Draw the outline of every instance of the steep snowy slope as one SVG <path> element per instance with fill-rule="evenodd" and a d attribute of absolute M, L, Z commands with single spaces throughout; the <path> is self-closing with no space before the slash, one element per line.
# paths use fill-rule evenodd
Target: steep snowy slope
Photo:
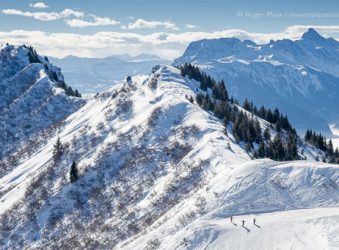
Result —
<path fill-rule="evenodd" d="M 166 64 L 170 61 L 155 56 L 142 54 L 141 55 L 134 57 L 127 55 L 118 55 L 105 58 L 82 58 L 73 56 L 69 56 L 61 59 L 55 58 L 49 58 L 56 65 L 62 68 L 66 80 L 75 87 L 80 90 L 81 93 L 90 94 L 104 91 L 110 88 L 117 82 L 129 75 L 147 74 L 153 66 L 161 63 Z"/>
<path fill-rule="evenodd" d="M 252 99 L 257 105 L 277 107 L 289 116 L 295 126 L 302 133 L 309 127 L 330 135 L 328 124 L 339 121 L 339 69 L 339 42 L 331 38 L 326 39 L 318 34 L 314 29 L 309 29 L 300 40 L 294 41 L 285 39 L 271 42 L 267 44 L 258 45 L 251 41 L 241 41 L 235 38 L 204 40 L 193 42 L 187 48 L 183 56 L 175 60 L 174 64 L 178 65 L 186 63 L 192 63 L 201 67 L 209 74 L 218 79 L 224 79 L 230 94 L 242 101 L 246 98 Z"/>
<path fill-rule="evenodd" d="M 175 248 L 192 249 L 210 247 L 220 247 L 223 241 L 227 249 L 238 240 L 243 240 L 242 227 L 232 230 L 226 217 L 233 215 L 236 222 L 243 217 L 248 221 L 252 213 L 271 213 L 258 216 L 258 224 L 273 237 L 274 222 L 282 218 L 287 222 L 279 225 L 296 225 L 287 232 L 294 233 L 296 244 L 311 237 L 311 233 L 304 237 L 300 232 L 305 224 L 313 229 L 323 229 L 321 247 L 338 246 L 338 240 L 335 236 L 338 229 L 338 166 L 310 161 L 280 163 L 269 160 L 252 160 L 245 150 L 236 143 L 230 131 L 225 136 L 223 123 L 186 98 L 194 95 L 199 83 L 180 76 L 179 70 L 169 66 L 154 67 L 150 75 L 133 77 L 131 82 L 122 82 L 108 91 L 95 96 L 65 120 L 58 129 L 58 133 L 50 138 L 36 138 L 48 142 L 37 147 L 29 158 L 18 162 L 10 172 L 0 178 L 0 241 L 4 248 L 14 249 L 27 248 L 43 248 L 108 249 L 115 248 L 136 249 Z M 74 160 L 78 164 L 79 178 L 75 183 L 69 183 L 70 167 Z M 53 159 L 53 149 L 58 136 L 63 144 L 63 153 L 59 159 Z M 318 224 L 311 219 L 332 216 L 330 222 L 320 219 Z M 305 145 L 305 153 L 310 155 L 316 150 Z M 290 215 L 294 214 L 302 214 L 297 222 Z M 309 213 L 301 209 L 319 209 Z M 261 126 L 266 126 L 264 121 L 260 120 Z M 281 245 L 278 235 L 276 244 Z"/>
<path fill-rule="evenodd" d="M 26 46 L 16 46 L 8 45 L 1 49 L 0 54 L 0 114 L 1 118 L 0 125 L 0 160 L 7 156 L 6 162 L 0 162 L 0 177 L 5 170 L 12 165 L 11 161 L 16 161 L 19 157 L 15 155 L 9 156 L 15 151 L 19 153 L 18 148 L 22 147 L 28 155 L 32 152 L 35 142 L 35 138 L 44 132 L 50 134 L 62 120 L 72 113 L 85 103 L 84 100 L 66 95 L 64 90 L 57 85 L 64 82 L 60 69 L 49 63 L 48 60 L 37 55 L 33 64 L 30 60 L 33 55 L 34 51 Z"/>

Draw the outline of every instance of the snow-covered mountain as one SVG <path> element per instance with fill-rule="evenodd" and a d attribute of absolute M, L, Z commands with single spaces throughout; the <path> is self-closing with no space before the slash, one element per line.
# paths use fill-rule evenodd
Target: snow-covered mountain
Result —
<path fill-rule="evenodd" d="M 298 154 L 304 154 L 308 160 L 285 162 L 276 162 L 268 159 L 252 160 L 252 156 L 246 152 L 242 144 L 236 142 L 231 130 L 226 133 L 223 122 L 190 100 L 199 90 L 199 82 L 180 76 L 180 71 L 174 67 L 162 65 L 155 67 L 149 75 L 133 76 L 130 82 L 123 81 L 106 91 L 88 99 L 82 99 L 65 96 L 43 72 L 39 71 L 48 89 L 52 91 L 47 100 L 68 100 L 67 105 L 55 105 L 64 111 L 52 109 L 53 113 L 65 114 L 51 130 L 40 128 L 43 132 L 34 138 L 34 143 L 25 148 L 19 147 L 0 162 L 8 169 L 0 177 L 0 242 L 3 249 L 157 249 L 272 249 L 276 248 L 333 249 L 339 247 L 339 170 L 338 165 L 315 162 L 315 158 L 324 153 L 303 142 Z M 18 122 L 33 110 L 32 117 L 40 112 L 29 104 L 45 95 L 41 88 L 41 92 L 20 92 L 28 96 L 24 99 L 20 94 L 24 111 L 15 115 Z M 72 162 L 76 162 L 79 178 L 74 182 L 69 181 Z M 58 137 L 61 141 L 61 155 L 55 159 L 55 147 Z M 41 123 L 48 124 L 54 117 L 47 115 L 43 121 L 36 119 L 36 128 Z M 266 121 L 252 115 L 253 119 L 257 119 L 262 127 L 272 129 Z M 24 47 L 10 49 L 10 51 L 25 51 Z M 11 60 L 15 61 L 26 56 L 15 56 Z M 38 67 L 26 62 L 21 66 Z M 40 81 L 34 80 L 33 85 L 38 87 Z M 23 68 L 18 66 L 15 71 L 20 73 Z M 17 141 L 9 141 L 14 145 L 18 146 Z M 257 218 L 256 224 L 252 223 L 253 217 Z M 78 109 L 71 109 L 73 103 Z M 11 106 L 11 110 L 21 110 Z M 233 225 L 229 220 L 233 215 Z M 8 100 L 2 94 L 1 99 Z M 54 107 L 51 102 L 47 107 Z M 242 219 L 246 225 L 241 226 Z"/>
<path fill-rule="evenodd" d="M 186 63 L 192 63 L 202 68 L 209 74 L 219 80 L 224 79 L 229 92 L 238 99 L 242 101 L 246 98 L 253 100 L 258 105 L 263 105 L 271 107 L 277 107 L 289 116 L 298 131 L 302 132 L 311 127 L 326 134 L 331 134 L 327 124 L 336 123 L 339 119 L 339 42 L 331 38 L 324 38 L 313 29 L 309 29 L 299 40 L 293 41 L 287 39 L 274 41 L 260 45 L 248 40 L 241 41 L 235 38 L 230 38 L 203 40 L 192 42 L 181 57 L 175 60 L 174 64 L 178 65 Z"/>
<path fill-rule="evenodd" d="M 26 150 L 32 145 L 36 143 L 36 137 L 40 135 L 43 131 L 52 130 L 64 119 L 85 103 L 85 100 L 76 97 L 72 97 L 65 94 L 65 89 L 69 88 L 65 83 L 60 69 L 49 63 L 48 59 L 37 55 L 33 49 L 25 46 L 15 46 L 9 45 L 2 48 L 0 52 L 0 114 L 1 118 L 0 123 L 0 160 L 9 153 L 15 151 L 19 154 L 18 147 Z M 0 177 L 6 168 L 1 164 Z M 17 161 L 18 156 L 13 155 L 12 160 Z M 61 85 L 64 89 L 60 88 Z"/>
<path fill-rule="evenodd" d="M 170 62 L 154 55 L 141 54 L 137 56 L 133 57 L 127 54 L 123 54 L 104 58 L 84 58 L 73 56 L 68 56 L 62 59 L 54 58 L 50 58 L 51 62 L 62 68 L 66 81 L 76 88 L 80 90 L 81 93 L 88 94 L 100 92 L 107 90 L 117 82 L 129 75 L 148 74 L 153 66 L 159 64 L 167 64 Z"/>

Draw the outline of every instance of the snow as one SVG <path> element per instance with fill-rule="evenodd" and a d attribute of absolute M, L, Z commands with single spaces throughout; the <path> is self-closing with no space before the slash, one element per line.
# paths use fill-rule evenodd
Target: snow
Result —
<path fill-rule="evenodd" d="M 338 229 L 335 223 L 339 215 L 339 209 L 326 209 L 293 210 L 289 211 L 240 216 L 236 216 L 232 219 L 236 225 L 231 224 L 228 218 L 216 218 L 200 219 L 184 232 L 184 236 L 189 242 L 188 244 L 190 249 L 225 249 L 226 246 L 229 249 L 325 249 L 330 249 L 336 246 L 333 242 L 337 240 Z M 163 249 L 173 248 L 178 247 L 177 241 L 184 239 L 178 235 L 178 237 Z M 247 230 L 241 226 L 241 220 L 245 220 L 245 226 Z M 251 222 L 254 217 L 257 221 L 257 226 Z M 331 239 L 325 234 L 330 233 Z M 178 249 L 185 249 L 183 246 Z"/>
<path fill-rule="evenodd" d="M 220 63 L 230 63 L 237 62 L 247 65 L 251 64 L 248 61 L 240 59 L 237 59 L 233 56 L 229 56 L 231 57 L 221 58 L 217 60 Z"/>
<path fill-rule="evenodd" d="M 231 168 L 227 168 L 211 178 L 205 189 L 198 191 L 192 199 L 199 197 L 205 197 L 207 201 L 207 206 L 206 210 L 210 211 L 194 220 L 186 226 L 180 226 L 180 218 L 186 211 L 196 211 L 195 203 L 187 200 L 181 203 L 168 215 L 170 219 L 158 228 L 151 230 L 145 235 L 141 235 L 133 241 L 121 245 L 128 249 L 142 249 L 153 239 L 161 239 L 160 249 L 273 249 L 277 248 L 286 249 L 294 248 L 309 249 L 330 249 L 338 247 L 339 191 L 335 188 L 338 184 L 338 167 L 316 163 L 312 164 L 305 162 L 276 163 L 266 160 L 261 160 L 245 163 Z M 326 193 L 325 188 L 322 192 L 320 185 L 326 185 L 326 178 L 321 178 L 325 174 L 328 179 L 334 181 L 331 193 L 333 202 L 313 195 L 319 192 Z M 315 189 L 312 194 L 307 191 L 312 184 Z M 262 172 L 271 172 L 271 168 L 275 174 L 261 175 Z M 241 226 L 241 220 L 245 221 L 245 228 Z M 230 216 L 233 216 L 233 225 L 230 221 Z M 253 224 L 253 218 L 256 218 L 256 225 Z M 306 201 L 304 209 L 301 203 Z M 306 181 L 305 176 L 311 178 Z M 276 206 L 281 206 L 280 210 Z"/>
<path fill-rule="evenodd" d="M 138 105 L 133 105 L 135 115 L 133 119 L 121 120 L 113 125 L 115 130 L 124 133 L 129 131 L 134 127 L 142 125 L 153 110 L 155 106 L 161 107 L 165 110 L 171 108 L 165 115 L 169 117 L 173 117 L 173 123 L 177 117 L 186 114 L 183 122 L 188 126 L 191 124 L 199 124 L 199 128 L 206 134 L 200 143 L 196 143 L 196 153 L 203 151 L 201 160 L 208 160 L 212 157 L 217 157 L 212 152 L 216 151 L 215 146 L 220 145 L 216 148 L 224 148 L 219 154 L 228 154 L 231 152 L 226 152 L 226 145 L 224 141 L 225 136 L 221 132 L 223 128 L 216 120 L 206 113 L 201 111 L 199 107 L 187 105 L 189 103 L 185 98 L 185 94 L 193 95 L 191 88 L 195 90 L 195 84 L 190 82 L 187 83 L 180 78 L 178 70 L 171 68 L 170 72 L 165 66 L 161 71 L 160 80 L 165 82 L 159 85 L 158 92 L 154 93 L 147 86 L 142 84 L 148 79 L 144 76 L 139 76 L 133 77 L 133 81 L 137 84 L 140 89 L 132 100 Z M 0 203 L 0 213 L 12 206 L 14 202 L 21 198 L 27 185 L 27 178 L 32 178 L 39 173 L 44 166 L 51 161 L 53 145 L 57 137 L 61 137 L 64 142 L 69 141 L 76 136 L 85 125 L 95 127 L 100 123 L 105 122 L 105 114 L 103 111 L 112 105 L 111 93 L 124 86 L 120 84 L 107 92 L 101 94 L 104 98 L 97 97 L 89 100 L 87 104 L 71 115 L 64 122 L 65 126 L 59 133 L 50 139 L 48 144 L 41 149 L 29 159 L 15 168 L 12 172 L 0 179 L 1 191 L 11 189 L 2 199 L 3 203 Z M 237 154 L 238 159 L 249 159 L 249 156 L 238 146 L 231 142 L 235 151 L 230 154 Z M 166 122 L 161 125 L 164 130 L 170 129 L 171 123 Z M 109 141 L 116 137 L 114 134 L 108 134 L 106 140 Z M 94 155 L 90 161 L 85 159 L 86 163 L 94 162 L 95 152 L 93 152 Z M 153 104 L 143 101 L 146 100 L 155 100 Z M 94 131 L 88 130 L 87 134 Z M 155 136 L 163 136 L 161 133 Z M 18 189 L 10 188 L 14 186 Z"/>
<path fill-rule="evenodd" d="M 54 58 L 50 58 L 51 62 L 63 69 L 63 73 L 65 77 L 66 82 L 77 89 L 83 94 L 91 94 L 105 91 L 113 86 L 113 85 L 122 80 L 127 76 L 131 76 L 141 74 L 148 74 L 154 65 L 162 63 L 170 63 L 166 60 L 153 55 L 148 55 L 144 54 L 134 57 L 124 54 L 126 55 L 116 55 L 104 58 L 84 58 L 72 56 L 69 56 L 62 59 Z"/>
<path fill-rule="evenodd" d="M 87 248 L 143 249 L 155 244 L 164 249 L 234 249 L 240 241 L 242 248 L 272 249 L 277 248 L 338 248 L 339 169 L 337 165 L 316 162 L 312 160 L 319 152 L 308 144 L 301 144 L 308 161 L 277 162 L 267 159 L 255 160 L 235 141 L 230 130 L 225 136 L 222 122 L 196 104 L 189 102 L 185 96 L 195 96 L 198 85 L 196 81 L 181 77 L 178 69 L 170 66 L 161 65 L 153 69 L 152 74 L 133 76 L 130 83 L 122 81 L 107 91 L 85 100 L 82 106 L 61 120 L 55 132 L 36 139 L 45 141 L 32 148 L 32 153 L 14 164 L 10 170 L 0 177 L 0 215 L 13 216 L 5 223 L 12 223 L 10 234 L 0 234 L 4 247 L 10 248 L 10 244 L 34 248 L 44 247 L 47 241 L 50 248 L 62 248 L 70 244 Z M 53 161 L 53 146 L 59 136 L 67 151 L 58 163 Z M 35 203 L 33 195 L 27 196 L 27 191 L 41 175 L 45 177 L 35 186 L 37 192 L 45 193 L 46 197 Z M 81 178 L 75 183 L 69 183 L 69 167 L 74 159 L 77 163 Z M 47 86 L 53 86 L 39 69 L 39 76 L 32 86 L 38 89 L 42 82 Z M 229 216 L 234 216 L 234 223 L 245 219 L 250 231 L 229 223 Z M 34 99 L 44 93 L 28 91 L 24 100 L 33 101 L 29 97 L 35 92 Z M 48 100 L 65 98 L 62 92 L 57 91 Z M 264 128 L 270 125 L 258 118 L 260 125 Z M 250 223 L 255 215 L 259 228 Z M 30 204 L 39 204 L 38 210 Z M 18 119 L 26 115 L 19 112 Z"/>
<path fill-rule="evenodd" d="M 174 65 L 189 63 L 195 64 L 218 80 L 224 79 L 230 94 L 243 102 L 245 98 L 253 100 L 258 105 L 268 106 L 272 108 L 278 107 L 280 111 L 287 114 L 298 131 L 302 134 L 310 127 L 329 136 L 331 133 L 327 125 L 339 119 L 339 98 L 338 94 L 339 68 L 339 42 L 329 38 L 321 37 L 315 30 L 308 33 L 302 39 L 294 41 L 286 39 L 274 41 L 264 44 L 258 45 L 250 41 L 242 41 L 232 38 L 215 39 L 196 41 L 190 44 L 183 55 L 174 61 Z M 203 48 L 199 45 L 204 43 Z"/>
<path fill-rule="evenodd" d="M 338 148 L 339 151 L 339 137 L 338 139 L 339 134 L 339 130 L 335 124 L 331 124 L 330 127 L 332 133 L 334 137 L 330 138 L 331 140 L 332 138 L 332 141 L 334 148 Z"/>

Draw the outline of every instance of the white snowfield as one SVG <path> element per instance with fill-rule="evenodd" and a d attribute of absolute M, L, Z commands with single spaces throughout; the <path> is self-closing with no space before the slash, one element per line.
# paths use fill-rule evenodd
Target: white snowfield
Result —
<path fill-rule="evenodd" d="M 160 249 L 263 249 L 267 250 L 276 249 L 334 249 L 338 248 L 338 208 L 318 208 L 316 209 L 311 209 L 293 210 L 278 212 L 258 214 L 251 214 L 233 217 L 233 225 L 228 218 L 203 217 L 197 220 L 184 230 L 181 230 L 172 237 L 168 237 L 164 239 Z M 132 245 L 130 249 L 139 249 L 137 245 Z M 253 224 L 253 218 L 256 218 L 256 224 Z M 245 223 L 243 228 L 242 224 L 243 219 Z"/>
<path fill-rule="evenodd" d="M 338 167 L 332 165 L 306 162 L 298 162 L 278 163 L 268 160 L 255 160 L 236 166 L 228 168 L 220 168 L 204 189 L 198 191 L 190 198 L 181 203 L 166 215 L 169 220 L 157 229 L 150 229 L 147 234 L 136 238 L 131 242 L 127 241 L 121 245 L 122 248 L 131 249 L 142 249 L 159 239 L 159 249 L 339 249 L 339 198 L 338 185 L 339 174 Z M 207 202 L 205 208 L 208 213 L 192 221 L 182 228 L 178 226 L 184 215 L 191 211 L 199 210 L 199 200 L 203 196 Z M 256 223 L 252 223 L 255 217 Z"/>
<path fill-rule="evenodd" d="M 0 245 L 6 249 L 117 249 L 339 249 L 339 166 L 312 161 L 318 153 L 313 147 L 303 145 L 308 161 L 276 162 L 268 159 L 252 160 L 243 148 L 236 143 L 230 130 L 225 136 L 223 123 L 184 96 L 194 96 L 199 83 L 180 76 L 180 72 L 175 68 L 163 65 L 154 69 L 150 75 L 132 77 L 132 82 L 122 82 L 108 91 L 89 99 L 85 105 L 66 119 L 60 127 L 58 133 L 47 139 L 46 143 L 36 148 L 29 158 L 23 158 L 12 170 L 0 178 L 0 214 L 3 220 L 0 229 Z M 54 163 L 52 158 L 53 146 L 58 136 L 67 149 L 59 162 Z M 80 178 L 76 183 L 69 183 L 69 172 L 73 159 L 77 162 Z M 36 190 L 27 191 L 33 184 Z M 264 121 L 259 119 L 262 126 L 266 126 Z M 241 227 L 242 219 L 246 224 Z M 229 219 L 233 216 L 233 225 Z M 257 221 L 253 224 L 254 216 Z"/>

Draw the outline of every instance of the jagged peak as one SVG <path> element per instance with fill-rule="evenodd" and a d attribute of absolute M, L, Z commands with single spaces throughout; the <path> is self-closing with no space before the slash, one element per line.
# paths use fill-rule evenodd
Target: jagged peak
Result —
<path fill-rule="evenodd" d="M 314 28 L 310 28 L 302 35 L 302 39 L 305 40 L 313 40 L 326 39 L 318 33 Z"/>

